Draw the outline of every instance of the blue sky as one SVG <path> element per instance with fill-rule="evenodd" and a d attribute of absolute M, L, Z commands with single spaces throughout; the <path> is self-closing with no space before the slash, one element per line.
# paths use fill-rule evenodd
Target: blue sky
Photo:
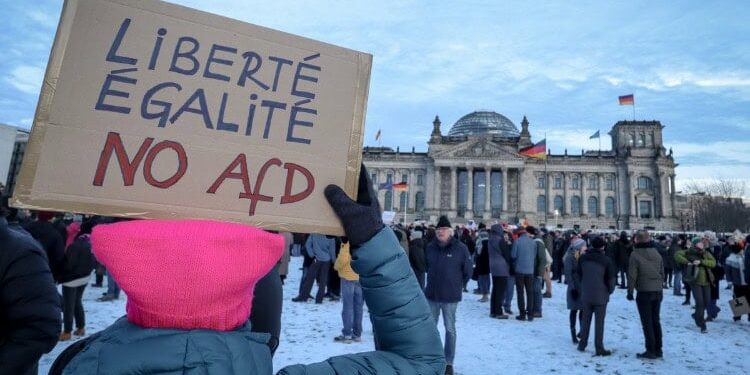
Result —
<path fill-rule="evenodd" d="M 589 1 L 557 2 L 527 1 L 469 1 L 453 2 L 421 1 L 273 1 L 259 2 L 240 0 L 206 1 L 184 0 L 176 3 L 373 54 L 374 58 L 367 117 L 365 145 L 376 145 L 374 134 L 382 128 L 382 145 L 425 151 L 434 116 L 440 115 L 445 133 L 461 116 L 481 108 L 503 113 L 518 125 L 525 114 L 535 141 L 546 135 L 553 154 L 598 148 L 598 142 L 587 137 L 600 129 L 604 135 L 617 120 L 632 119 L 631 106 L 618 106 L 617 95 L 635 94 L 637 119 L 660 120 L 664 128 L 665 147 L 672 147 L 678 163 L 678 186 L 690 179 L 750 178 L 750 1 L 639 1 L 617 2 Z M 32 2 L 0 0 L 1 50 L 4 56 L 0 63 L 0 122 L 29 129 L 63 1 L 37 0 Z M 602 147 L 608 149 L 610 138 L 603 136 Z"/>

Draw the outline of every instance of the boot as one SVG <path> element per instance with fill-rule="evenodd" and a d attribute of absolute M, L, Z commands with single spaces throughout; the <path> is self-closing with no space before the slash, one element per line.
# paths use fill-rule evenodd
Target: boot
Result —
<path fill-rule="evenodd" d="M 479 301 L 480 302 L 485 303 L 483 302 L 488 302 L 489 300 L 488 296 L 485 293 Z"/>
<path fill-rule="evenodd" d="M 77 328 L 73 333 L 73 335 L 78 336 L 85 336 L 85 328 L 83 327 L 79 328 Z"/>
<path fill-rule="evenodd" d="M 579 342 L 576 332 L 575 327 L 571 327 L 570 329 L 572 341 L 574 344 L 578 344 Z"/>
<path fill-rule="evenodd" d="M 448 365 L 446 366 L 445 375 L 452 375 L 454 374 L 453 370 L 453 366 L 452 365 Z"/>
<path fill-rule="evenodd" d="M 71 333 L 69 332 L 62 332 L 59 337 L 59 341 L 67 341 L 71 339 Z"/>

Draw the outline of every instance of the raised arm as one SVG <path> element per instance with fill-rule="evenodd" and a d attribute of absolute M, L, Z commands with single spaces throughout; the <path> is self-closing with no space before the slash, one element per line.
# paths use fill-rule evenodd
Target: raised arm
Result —
<path fill-rule="evenodd" d="M 327 186 L 326 197 L 339 218 L 350 241 L 352 252 L 352 267 L 359 275 L 365 301 L 370 311 L 374 332 L 381 350 L 334 357 L 321 362 L 307 365 L 295 365 L 282 369 L 278 374 L 291 375 L 314 374 L 443 374 L 446 364 L 440 339 L 426 300 L 413 274 L 406 255 L 401 248 L 392 230 L 383 226 L 380 209 L 364 166 L 361 168 L 357 202 L 353 201 L 337 186 Z"/>

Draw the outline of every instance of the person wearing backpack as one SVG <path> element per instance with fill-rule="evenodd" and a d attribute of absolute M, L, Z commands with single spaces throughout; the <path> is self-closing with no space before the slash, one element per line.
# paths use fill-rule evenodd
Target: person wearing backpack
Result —
<path fill-rule="evenodd" d="M 60 335 L 59 341 L 66 341 L 71 339 L 71 333 L 76 336 L 85 336 L 85 314 L 82 302 L 83 293 L 87 285 L 96 264 L 91 248 L 90 235 L 95 223 L 93 219 L 81 224 L 80 230 L 65 251 L 62 269 L 59 280 L 62 285 L 63 317 L 63 330 Z M 71 330 L 75 319 L 76 331 Z"/>
<path fill-rule="evenodd" d="M 694 247 L 686 251 L 680 251 L 675 255 L 675 259 L 678 264 L 685 265 L 685 273 L 683 276 L 683 280 L 690 285 L 696 305 L 695 313 L 692 315 L 697 326 L 700 327 L 702 334 L 707 332 L 705 312 L 711 299 L 711 293 L 710 289 L 711 285 L 714 281 L 714 276 L 710 269 L 716 266 L 716 261 L 710 252 L 706 251 L 704 243 L 701 238 L 695 237 L 692 242 Z"/>

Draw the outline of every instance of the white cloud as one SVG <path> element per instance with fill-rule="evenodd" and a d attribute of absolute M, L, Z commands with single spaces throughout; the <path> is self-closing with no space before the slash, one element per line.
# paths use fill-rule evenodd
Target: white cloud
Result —
<path fill-rule="evenodd" d="M 618 86 L 622 83 L 623 83 L 623 79 L 609 76 L 605 76 L 602 78 L 611 84 L 611 85 Z"/>
<path fill-rule="evenodd" d="M 667 87 L 673 87 L 690 84 L 702 87 L 717 87 L 721 88 L 732 87 L 743 87 L 750 86 L 750 74 L 746 73 L 730 72 L 724 72 L 720 71 L 711 73 L 702 73 L 687 71 L 678 71 L 674 72 L 665 72 L 657 73 L 663 85 Z"/>
<path fill-rule="evenodd" d="M 39 93 L 45 72 L 44 68 L 37 66 L 21 65 L 12 70 L 9 76 L 6 77 L 5 80 L 19 90 L 25 93 L 30 94 Z"/>
<path fill-rule="evenodd" d="M 730 167 L 733 163 L 741 163 L 746 164 L 750 163 L 750 159 L 748 156 L 748 150 L 750 150 L 750 141 L 716 141 L 714 142 L 695 143 L 675 142 L 670 142 L 669 146 L 673 149 L 675 158 L 679 164 L 679 159 L 688 157 L 700 160 L 701 158 L 718 160 Z"/>
<path fill-rule="evenodd" d="M 48 26 L 53 26 L 57 24 L 57 16 L 47 12 L 43 12 L 38 10 L 31 10 L 26 13 L 28 17 L 36 23 L 41 25 Z"/>

